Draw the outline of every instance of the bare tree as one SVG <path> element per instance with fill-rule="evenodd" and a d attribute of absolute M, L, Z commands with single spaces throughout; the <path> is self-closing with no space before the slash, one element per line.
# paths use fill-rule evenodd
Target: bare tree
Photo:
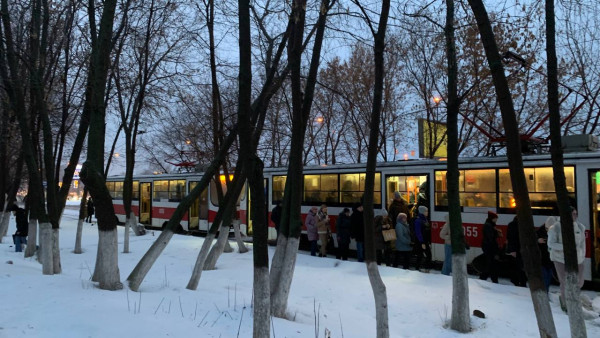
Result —
<path fill-rule="evenodd" d="M 558 73 L 558 64 L 556 52 L 556 32 L 554 0 L 545 0 L 546 10 L 546 27 L 548 75 L 548 102 L 550 122 L 551 153 L 554 182 L 561 222 L 561 231 L 564 249 L 565 269 L 565 292 L 567 308 L 572 337 L 587 337 L 579 293 L 578 281 L 578 262 L 573 219 L 569 203 L 569 195 L 567 189 L 564 168 L 564 162 L 561 138 L 560 113 Z"/>
<path fill-rule="evenodd" d="M 277 246 L 273 259 L 270 274 L 271 311 L 272 315 L 282 318 L 286 316 L 287 303 L 292 281 L 302 224 L 300 208 L 302 192 L 302 173 L 303 169 L 302 156 L 306 127 L 312 104 L 322 44 L 328 12 L 335 1 L 322 0 L 318 18 L 309 73 L 305 81 L 305 89 L 302 91 L 301 70 L 301 58 L 304 47 L 303 41 L 305 24 L 306 0 L 294 0 L 292 4 L 292 11 L 290 15 L 290 37 L 288 47 L 288 60 L 291 77 L 292 105 L 292 133 L 287 177 L 282 210 L 281 222 Z"/>
<path fill-rule="evenodd" d="M 529 281 L 529 285 L 541 337 L 557 337 L 547 294 L 541 276 L 541 260 L 530 207 L 530 201 L 523 166 L 519 131 L 512 98 L 499 51 L 494 38 L 494 34 L 484 5 L 481 0 L 469 0 L 469 4 L 476 18 L 493 80 L 497 98 L 499 103 L 506 135 L 508 163 L 510 169 L 512 186 L 516 202 L 517 216 L 519 220 L 519 234 L 524 264 Z"/>

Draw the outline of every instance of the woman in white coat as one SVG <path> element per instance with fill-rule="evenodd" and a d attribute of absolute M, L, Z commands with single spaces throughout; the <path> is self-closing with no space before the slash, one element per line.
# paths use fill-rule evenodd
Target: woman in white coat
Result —
<path fill-rule="evenodd" d="M 550 258 L 554 263 L 560 283 L 561 295 L 560 301 L 562 309 L 566 308 L 564 306 L 565 295 L 564 293 L 565 271 L 563 244 L 561 230 L 561 223 L 558 221 L 551 226 L 548 232 L 548 240 L 547 244 L 550 252 Z M 583 272 L 584 271 L 583 262 L 585 258 L 585 226 L 577 221 L 577 210 L 572 207 L 572 215 L 574 223 L 574 230 L 577 255 L 578 269 L 578 285 L 580 289 L 583 285 L 584 281 Z"/>

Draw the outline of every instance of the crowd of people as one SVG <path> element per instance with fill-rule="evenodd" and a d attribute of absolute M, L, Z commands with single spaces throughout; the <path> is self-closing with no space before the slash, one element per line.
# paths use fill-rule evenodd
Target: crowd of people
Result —
<path fill-rule="evenodd" d="M 377 264 L 409 269 L 414 256 L 414 269 L 423 272 L 429 272 L 432 264 L 431 241 L 431 226 L 429 220 L 429 209 L 423 204 L 409 205 L 399 192 L 395 192 L 394 197 L 388 208 L 375 217 L 373 221 L 374 242 Z M 365 258 L 364 237 L 365 227 L 363 215 L 363 206 L 359 203 L 351 209 L 345 208 L 339 214 L 335 223 L 337 246 L 334 245 L 330 220 L 326 205 L 312 207 L 305 220 L 308 238 L 313 256 L 326 257 L 332 250 L 338 259 L 348 260 L 350 241 L 354 240 L 356 244 L 356 257 L 359 262 L 363 262 Z M 493 283 L 497 283 L 501 266 L 508 270 L 510 280 L 514 285 L 525 287 L 527 283 L 520 247 L 518 218 L 516 217 L 508 224 L 506 240 L 501 230 L 495 226 L 499 215 L 489 210 L 483 228 L 482 251 L 479 277 L 483 280 L 490 278 Z M 543 225 L 536 229 L 540 254 L 542 275 L 545 287 L 548 292 L 555 270 L 561 286 L 561 304 L 564 308 L 564 289 L 565 269 L 560 218 L 550 215 Z M 573 208 L 572 212 L 579 270 L 579 287 L 583 286 L 583 263 L 585 256 L 585 227 L 577 221 L 577 210 Z M 449 276 L 452 272 L 452 244 L 450 223 L 447 214 L 439 235 L 444 242 L 445 256 L 441 273 Z M 272 219 L 278 228 L 280 210 L 273 210 Z"/>

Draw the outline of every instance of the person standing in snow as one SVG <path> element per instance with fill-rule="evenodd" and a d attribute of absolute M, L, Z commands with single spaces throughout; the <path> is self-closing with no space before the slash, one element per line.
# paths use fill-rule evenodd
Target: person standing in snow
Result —
<path fill-rule="evenodd" d="M 319 257 L 327 257 L 327 245 L 329 240 L 330 232 L 330 219 L 327 212 L 327 207 L 324 203 L 319 210 L 317 214 L 317 230 L 319 239 L 321 243 L 320 252 Z"/>
<path fill-rule="evenodd" d="M 94 215 L 95 207 L 94 209 L 94 204 L 91 197 L 90 197 L 87 202 L 87 216 L 86 221 L 87 223 L 91 223 L 92 221 L 92 216 Z"/>
<path fill-rule="evenodd" d="M 317 226 L 317 213 L 318 209 L 316 206 L 312 206 L 305 219 L 305 225 L 307 232 L 308 241 L 310 242 L 311 252 L 311 256 L 316 256 L 317 246 L 318 235 Z"/>
<path fill-rule="evenodd" d="M 556 217 L 552 216 L 549 216 L 543 225 L 536 231 L 541 258 L 542 275 L 544 283 L 547 293 L 549 292 L 549 288 L 553 277 L 553 270 L 552 272 L 553 263 L 550 257 L 549 249 L 547 244 L 548 238 L 548 230 L 558 221 Z"/>
<path fill-rule="evenodd" d="M 351 218 L 351 222 L 352 230 L 351 235 L 354 240 L 355 238 L 357 249 L 357 256 L 358 262 L 364 262 L 364 227 L 363 208 L 362 204 L 359 204 L 353 208 L 353 212 Z"/>
<path fill-rule="evenodd" d="M 422 205 L 418 207 L 418 215 L 414 222 L 414 228 L 416 240 L 414 249 L 417 256 L 416 269 L 422 272 L 429 273 L 430 265 L 432 259 L 432 255 L 430 246 L 431 236 L 431 229 L 427 217 L 429 213 L 427 207 Z M 425 257 L 425 261 L 424 268 L 420 270 L 422 258 Z"/>
<path fill-rule="evenodd" d="M 561 308 L 566 311 L 565 295 L 564 291 L 565 275 L 564 255 L 561 228 L 561 223 L 558 221 L 553 224 L 548 232 L 548 239 L 547 244 L 550 251 L 550 258 L 554 263 L 560 283 L 561 294 L 559 300 L 560 300 Z M 574 231 L 578 266 L 578 287 L 581 288 L 584 283 L 584 278 L 583 274 L 584 270 L 583 262 L 585 258 L 585 226 L 577 221 L 578 215 L 576 208 L 572 208 L 573 227 Z"/>
<path fill-rule="evenodd" d="M 345 207 L 341 213 L 340 213 L 336 222 L 336 232 L 338 245 L 338 249 L 339 259 L 343 260 L 347 260 L 351 234 L 351 224 L 350 209 Z"/>
<path fill-rule="evenodd" d="M 28 221 L 27 216 L 25 210 L 21 208 L 14 204 L 10 209 L 13 213 L 16 219 L 16 225 L 17 229 L 13 237 L 13 241 L 15 245 L 15 252 L 22 252 L 22 244 L 27 244 L 28 228 Z"/>
<path fill-rule="evenodd" d="M 494 212 L 488 210 L 488 216 L 483 228 L 483 239 L 482 246 L 483 254 L 485 255 L 486 265 L 480 276 L 480 280 L 486 280 L 489 276 L 493 283 L 498 283 L 498 263 L 500 248 L 498 245 L 497 239 L 502 236 L 500 230 L 496 228 L 496 223 L 498 219 L 498 215 Z"/>
<path fill-rule="evenodd" d="M 408 203 L 402 198 L 400 191 L 396 191 L 394 194 L 394 199 L 390 204 L 388 208 L 388 212 L 389 216 L 392 221 L 396 222 L 399 213 L 404 213 L 409 216 L 410 210 Z"/>
<path fill-rule="evenodd" d="M 282 209 L 280 200 L 278 201 L 276 205 L 273 209 L 271 215 L 271 221 L 274 223 L 277 236 L 278 238 L 281 218 L 281 213 Z"/>
<path fill-rule="evenodd" d="M 408 218 L 407 214 L 403 213 L 399 213 L 397 218 L 397 222 L 395 227 L 396 235 L 395 248 L 394 267 L 398 267 L 402 260 L 404 270 L 410 269 L 409 268 L 412 251 L 410 229 L 408 222 Z"/>

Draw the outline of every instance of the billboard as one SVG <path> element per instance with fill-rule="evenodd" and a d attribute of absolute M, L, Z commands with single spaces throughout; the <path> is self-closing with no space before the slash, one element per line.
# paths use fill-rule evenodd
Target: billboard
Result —
<path fill-rule="evenodd" d="M 419 158 L 443 158 L 447 157 L 447 123 L 419 118 L 418 123 L 419 149 Z"/>

